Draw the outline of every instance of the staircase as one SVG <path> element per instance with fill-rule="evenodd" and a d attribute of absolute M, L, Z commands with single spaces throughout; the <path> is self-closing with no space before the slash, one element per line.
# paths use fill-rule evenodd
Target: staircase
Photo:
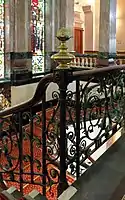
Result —
<path fill-rule="evenodd" d="M 28 194 L 24 196 L 23 194 L 22 196 L 22 193 L 18 191 L 15 187 L 10 187 L 9 189 L 5 189 L 5 190 L 1 188 L 0 189 L 0 200 L 45 200 L 47 199 L 36 190 L 34 190 Z"/>
<path fill-rule="evenodd" d="M 36 194 L 38 193 L 39 194 L 37 198 L 35 199 L 39 199 L 40 194 L 42 194 L 42 186 L 40 185 L 41 177 L 41 171 L 42 173 L 41 165 L 39 161 L 42 160 L 42 151 L 41 144 L 42 136 L 41 138 L 42 128 L 42 112 L 38 112 L 39 108 L 43 104 L 39 104 L 37 108 L 36 106 L 34 109 L 32 119 L 33 117 L 32 126 L 32 132 L 35 143 L 36 142 L 34 146 L 33 147 L 34 154 L 33 156 L 35 160 L 36 158 L 36 165 L 34 165 L 34 173 L 36 174 L 33 179 L 33 181 L 31 184 L 31 168 L 27 159 L 30 154 L 31 156 L 30 148 L 31 144 L 30 143 L 29 138 L 31 135 L 31 126 L 29 120 L 29 118 L 24 117 L 22 124 L 23 124 L 23 155 L 25 155 L 23 166 L 24 176 L 23 182 L 24 180 L 25 182 L 22 186 L 22 190 L 25 197 L 27 200 L 29 197 L 29 195 L 32 196 L 34 190 L 39 192 L 35 192 Z M 8 191 L 10 191 L 14 190 L 17 194 L 21 195 L 21 193 L 17 191 L 21 190 L 20 187 L 20 183 L 12 180 L 13 181 L 7 181 L 10 177 L 6 178 L 6 179 L 6 183 L 7 187 L 13 189 Z M 50 102 L 52 103 L 47 102 L 46 115 L 46 123 L 49 124 L 49 120 L 50 121 L 53 114 L 53 109 L 55 109 L 55 102 Z M 46 193 L 47 199 L 51 200 L 55 200 L 57 193 L 57 188 L 58 184 L 54 184 L 56 185 L 53 185 L 50 193 L 49 185 L 46 189 Z M 69 185 L 73 183 L 75 178 L 71 175 L 67 173 L 67 180 Z M 16 145 L 11 155 L 15 157 L 18 157 L 18 149 Z M 10 128 L 11 130 L 10 124 L 6 124 L 6 133 Z M 57 171 L 59 167 L 55 165 L 54 167 Z M 15 139 L 15 135 L 14 133 L 12 137 L 14 141 Z M 19 174 L 20 174 L 19 170 L 15 172 Z M 25 112 L 28 116 L 28 112 L 29 111 Z M 6 138 L 6 135 L 1 136 Z M 59 116 L 59 113 L 57 113 L 57 116 Z M 4 157 L 4 163 L 6 162 Z M 16 180 L 16 176 L 15 174 L 15 178 Z M 15 186 L 13 187 L 11 188 L 11 186 Z M 87 163 L 86 166 L 88 167 Z M 19 196 L 21 199 L 22 197 Z M 8 119 L 11 120 L 13 119 Z M 17 129 L 19 128 L 18 126 Z M 52 126 L 51 129 L 53 128 Z M 28 196 L 26 195 L 29 194 Z"/>
<path fill-rule="evenodd" d="M 124 72 L 125 66 L 111 66 L 113 67 L 108 67 L 91 70 L 58 70 L 53 73 L 48 75 L 41 79 L 39 83 L 33 98 L 28 101 L 14 107 L 0 111 L 0 182 L 5 181 L 8 189 L 5 188 L 1 193 L 1 198 L 17 199 L 42 199 L 55 200 L 71 185 L 96 164 L 93 159 L 93 154 L 102 146 L 113 137 L 116 132 L 120 129 L 124 133 L 125 123 L 125 92 L 124 90 L 125 76 Z M 54 82 L 57 87 L 53 91 L 49 89 L 49 94 L 52 97 L 50 102 L 46 101 L 49 85 Z"/>

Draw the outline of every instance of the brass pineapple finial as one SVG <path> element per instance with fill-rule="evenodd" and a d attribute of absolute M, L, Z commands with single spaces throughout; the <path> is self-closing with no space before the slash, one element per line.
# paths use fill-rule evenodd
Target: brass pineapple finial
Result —
<path fill-rule="evenodd" d="M 66 45 L 66 41 L 70 39 L 71 37 L 70 31 L 67 29 L 63 27 L 64 28 L 59 29 L 59 31 L 57 33 L 57 37 L 60 42 L 61 40 L 61 43 L 59 47 L 59 51 L 58 53 L 53 55 L 51 58 L 52 59 L 56 61 L 58 63 L 59 63 L 58 67 L 56 68 L 61 69 L 66 69 L 70 67 L 69 65 L 71 62 L 75 57 L 73 54 L 68 53 L 67 49 L 69 48 Z"/>

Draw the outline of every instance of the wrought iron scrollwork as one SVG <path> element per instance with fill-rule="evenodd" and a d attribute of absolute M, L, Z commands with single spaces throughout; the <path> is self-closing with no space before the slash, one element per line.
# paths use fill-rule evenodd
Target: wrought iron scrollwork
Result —
<path fill-rule="evenodd" d="M 15 178 L 15 176 L 13 172 L 16 170 L 19 164 L 19 151 L 18 147 L 19 141 L 19 137 L 17 129 L 17 122 L 14 115 L 10 117 L 6 118 L 1 118 L 0 121 L 1 121 L 0 126 L 0 162 L 0 166 L 2 178 L 5 180 L 5 178 L 7 179 L 14 180 Z M 15 153 L 15 148 L 16 150 L 16 156 Z M 15 122 L 15 123 L 12 122 L 16 121 Z"/>
<path fill-rule="evenodd" d="M 53 91 L 52 94 L 52 99 L 57 101 L 57 104 L 49 110 L 46 113 L 46 142 L 47 156 L 46 154 L 47 162 L 46 166 L 47 168 L 47 185 L 49 188 L 50 194 L 51 192 L 51 197 L 55 195 L 54 194 L 51 189 L 51 186 L 57 184 L 58 186 L 59 180 L 59 169 L 60 151 L 59 145 L 60 137 L 60 133 L 59 126 L 60 128 L 59 113 L 59 106 L 60 108 L 59 101 L 59 97 L 60 95 L 58 91 Z"/>
<path fill-rule="evenodd" d="M 125 75 L 122 71 L 118 73 L 103 74 L 99 77 L 94 77 L 89 79 L 88 82 L 81 82 L 81 85 L 79 85 L 80 98 L 79 102 L 80 106 L 80 113 L 79 111 L 80 119 L 80 131 L 79 152 L 80 173 L 84 172 L 88 166 L 86 164 L 86 160 L 105 142 L 114 134 L 113 127 L 121 124 L 123 117 L 124 110 L 123 109 L 125 98 L 124 87 Z M 70 102 L 75 102 L 76 95 L 78 95 L 78 91 L 74 92 L 68 91 L 67 94 L 67 114 L 70 119 L 70 124 L 68 119 L 67 122 L 67 141 L 68 145 L 67 150 L 67 167 L 70 173 L 76 176 L 76 162 L 77 152 L 76 147 L 77 139 L 77 135 L 76 118 L 75 118 L 77 110 L 77 105 Z"/>
<path fill-rule="evenodd" d="M 43 103 L 39 104 L 42 109 L 37 113 L 32 106 L 27 108 L 21 108 L 21 111 L 1 117 L 0 122 L 0 178 L 4 180 L 9 184 L 9 182 L 17 182 L 20 186 L 20 190 L 22 191 L 25 184 L 41 185 L 44 195 L 49 190 L 51 197 L 54 196 L 52 186 L 56 187 L 61 192 L 68 187 L 67 174 L 71 174 L 74 180 L 80 176 L 94 161 L 91 157 L 96 150 L 110 138 L 111 138 L 121 125 L 124 117 L 125 87 L 125 73 L 119 70 L 118 72 L 100 74 L 100 76 L 94 75 L 94 74 L 84 80 L 82 76 L 78 77 L 78 72 L 76 78 L 72 73 L 70 77 L 66 71 L 60 72 L 58 77 L 55 77 L 57 85 L 59 86 L 59 90 L 51 91 L 52 98 L 54 105 L 48 109 L 45 99 L 45 92 L 41 98 Z M 67 89 L 68 83 L 72 81 L 75 85 L 76 83 L 75 91 Z M 69 78 L 67 82 L 65 78 Z M 61 186 L 64 189 L 60 190 Z"/>

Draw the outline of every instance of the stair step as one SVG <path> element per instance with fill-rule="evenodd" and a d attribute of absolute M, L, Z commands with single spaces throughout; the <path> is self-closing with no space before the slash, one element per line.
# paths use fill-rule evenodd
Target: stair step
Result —
<path fill-rule="evenodd" d="M 33 191 L 28 194 L 30 195 L 26 195 L 24 198 L 27 200 L 47 200 L 46 197 L 45 197 L 38 192 L 37 190 L 33 190 Z"/>
<path fill-rule="evenodd" d="M 2 191 L 2 194 L 8 198 L 8 200 L 18 200 L 23 197 L 22 196 L 21 192 L 20 192 L 14 187 L 10 187 L 9 189 Z"/>
<path fill-rule="evenodd" d="M 124 195 L 121 200 L 125 200 L 125 195 Z"/>
<path fill-rule="evenodd" d="M 4 189 L 1 193 L 9 200 L 18 200 L 23 199 L 23 195 L 20 193 L 22 192 L 20 192 L 14 187 L 10 187 L 9 189 L 5 190 Z M 33 190 L 33 191 L 28 194 L 29 195 L 24 196 L 24 199 L 27 200 L 47 200 L 46 197 L 45 197 L 36 190 Z"/>
<path fill-rule="evenodd" d="M 1 181 L 3 182 L 0 182 L 0 193 L 4 190 L 8 189 L 7 188 L 7 185 L 5 181 Z"/>

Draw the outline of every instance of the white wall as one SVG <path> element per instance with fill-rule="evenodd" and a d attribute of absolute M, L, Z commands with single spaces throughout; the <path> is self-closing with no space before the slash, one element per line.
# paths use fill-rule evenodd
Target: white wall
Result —
<path fill-rule="evenodd" d="M 35 92 L 36 88 L 38 84 L 39 83 L 32 83 L 34 84 L 29 84 L 21 86 L 15 86 L 17 87 L 13 86 L 11 88 L 11 106 L 13 106 L 21 103 L 27 101 L 32 98 Z M 51 83 L 48 87 L 46 93 L 46 100 L 48 101 L 52 99 L 52 95 L 53 91 L 58 91 L 58 87 L 57 84 L 53 83 Z M 70 85 L 69 83 L 68 89 L 74 91 L 75 89 L 75 83 L 71 83 Z"/>
<path fill-rule="evenodd" d="M 83 51 L 86 50 L 93 50 L 93 30 L 91 35 L 91 28 L 94 28 L 92 27 L 91 26 L 91 22 L 93 25 L 94 20 L 92 19 L 93 18 L 93 14 L 94 4 L 95 0 L 75 0 L 74 5 L 74 11 L 80 13 L 80 17 L 79 21 L 81 22 L 82 20 L 81 26 L 80 24 L 81 29 L 82 27 L 84 31 L 83 32 Z M 89 5 L 91 6 L 91 10 L 92 12 L 87 14 L 88 17 L 88 14 L 92 14 L 92 18 L 90 17 L 90 20 L 89 18 L 87 19 L 88 23 L 85 24 L 85 15 L 83 11 L 83 7 L 82 9 L 83 6 L 87 6 Z M 77 23 L 73 24 L 76 25 L 76 24 Z M 90 29 L 89 31 L 87 30 Z M 86 32 L 86 37 L 85 35 Z M 89 34 L 89 36 L 87 35 Z M 88 31 L 88 34 L 87 33 Z"/>
<path fill-rule="evenodd" d="M 117 17 L 116 26 L 117 32 L 116 37 L 117 41 L 116 43 L 117 51 L 121 51 L 119 50 L 123 51 L 124 50 L 125 52 L 125 27 L 124 29 L 125 21 L 125 0 L 117 0 Z"/>
<path fill-rule="evenodd" d="M 85 30 L 84 18 L 84 14 L 82 8 L 82 6 L 91 5 L 93 14 L 93 49 L 94 51 L 98 51 L 99 49 L 99 20 L 100 4 L 100 0 L 75 0 L 75 2 L 79 2 L 79 4 L 75 4 L 74 9 L 74 11 L 76 11 L 80 13 L 81 20 L 83 21 L 82 28 L 83 26 L 83 30 Z M 124 6 L 125 8 L 125 0 L 117 0 L 117 11 L 116 28 L 116 47 L 117 51 L 125 51 L 125 31 L 124 27 L 125 21 L 125 11 Z M 85 50 L 85 40 L 83 43 L 83 50 Z M 84 32 L 82 33 L 84 34 Z M 84 39 L 84 35 L 83 36 Z"/>
<path fill-rule="evenodd" d="M 16 86 L 11 87 L 11 105 L 13 106 L 21 103 L 27 101 L 32 98 L 34 94 L 37 87 L 38 83 L 33 83 L 35 84 L 29 84 L 21 86 L 14 87 Z M 48 87 L 46 93 L 46 99 L 47 101 L 52 99 L 52 93 L 53 91 L 57 91 L 58 90 L 58 86 L 54 83 L 51 83 Z"/>
<path fill-rule="evenodd" d="M 33 84 L 29 84 L 21 86 L 13 87 L 15 86 L 11 87 L 11 105 L 13 106 L 27 101 L 32 98 L 35 92 L 36 88 L 38 84 L 39 83 L 35 83 Z M 58 85 L 57 84 L 52 82 L 48 87 L 46 91 L 46 101 L 48 101 L 52 99 L 52 93 L 55 91 L 59 91 Z M 68 91 L 70 91 L 75 92 L 76 90 L 76 83 L 75 81 L 71 83 L 68 86 Z M 80 85 L 81 85 L 85 86 L 86 82 L 80 81 Z M 91 86 L 95 84 L 96 83 L 90 83 L 89 86 Z M 94 90 L 93 91 L 94 93 Z"/>
<path fill-rule="evenodd" d="M 11 106 L 13 106 L 21 103 L 30 99 L 30 97 L 31 99 L 36 89 L 38 83 L 33 83 L 35 84 L 29 84 L 21 86 L 12 86 L 11 89 Z"/>

